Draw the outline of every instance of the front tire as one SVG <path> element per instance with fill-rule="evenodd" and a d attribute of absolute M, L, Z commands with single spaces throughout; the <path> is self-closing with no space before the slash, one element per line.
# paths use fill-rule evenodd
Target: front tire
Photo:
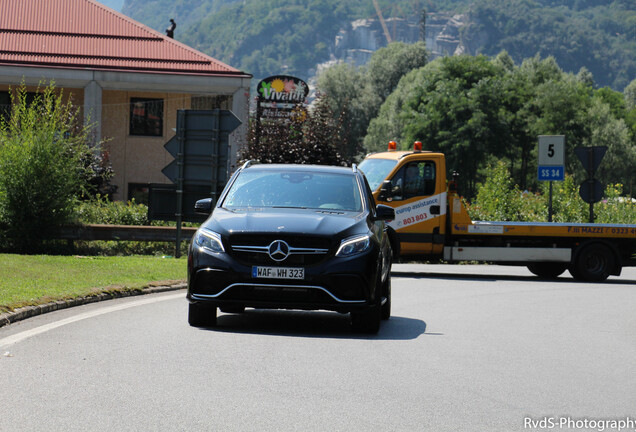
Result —
<path fill-rule="evenodd" d="M 375 304 L 363 311 L 351 312 L 351 321 L 352 329 L 357 332 L 369 334 L 377 334 L 379 330 L 381 321 L 381 307 L 379 304 Z"/>
<path fill-rule="evenodd" d="M 386 280 L 383 285 L 382 290 L 381 320 L 388 320 L 391 315 L 391 278 L 389 273 Z"/>
<path fill-rule="evenodd" d="M 190 326 L 197 327 L 212 327 L 216 326 L 217 320 L 217 307 L 215 306 L 202 305 L 194 303 L 190 303 L 188 311 L 188 322 Z"/>

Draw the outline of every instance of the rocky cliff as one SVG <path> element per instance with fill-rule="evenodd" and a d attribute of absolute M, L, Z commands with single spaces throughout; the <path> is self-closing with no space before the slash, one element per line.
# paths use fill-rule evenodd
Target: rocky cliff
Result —
<path fill-rule="evenodd" d="M 440 13 L 428 13 L 422 17 L 412 16 L 405 18 L 392 17 L 385 20 L 386 32 L 379 19 L 364 19 L 353 21 L 345 28 L 341 29 L 335 38 L 331 53 L 331 61 L 343 61 L 357 65 L 366 64 L 374 51 L 385 46 L 391 41 L 399 41 L 407 43 L 413 43 L 425 39 L 426 45 L 431 52 L 433 58 L 441 56 L 470 53 L 470 49 L 462 42 L 461 30 L 466 20 L 466 15 L 455 15 Z"/>

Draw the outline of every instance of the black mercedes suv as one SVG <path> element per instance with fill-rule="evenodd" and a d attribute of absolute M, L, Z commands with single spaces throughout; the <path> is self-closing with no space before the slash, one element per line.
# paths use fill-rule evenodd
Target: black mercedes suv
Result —
<path fill-rule="evenodd" d="M 215 206 L 211 199 L 198 201 L 195 206 L 198 212 L 212 213 L 192 238 L 188 256 L 188 279 L 189 323 L 193 326 L 209 327 L 216 325 L 217 309 L 230 313 L 242 312 L 246 307 L 315 310 L 319 309 L 350 313 L 353 329 L 374 334 L 379 330 L 381 319 L 389 319 L 391 304 L 391 288 L 390 273 L 392 253 L 384 222 L 394 218 L 394 210 L 388 206 L 376 205 L 365 176 L 355 165 L 350 168 L 329 166 L 252 164 L 248 162 L 233 174 Z"/>

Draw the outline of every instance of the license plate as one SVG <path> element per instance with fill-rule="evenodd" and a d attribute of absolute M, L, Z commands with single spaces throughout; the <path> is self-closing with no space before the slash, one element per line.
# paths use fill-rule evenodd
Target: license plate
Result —
<path fill-rule="evenodd" d="M 271 267 L 252 266 L 252 278 L 288 279 L 304 279 L 304 268 Z"/>

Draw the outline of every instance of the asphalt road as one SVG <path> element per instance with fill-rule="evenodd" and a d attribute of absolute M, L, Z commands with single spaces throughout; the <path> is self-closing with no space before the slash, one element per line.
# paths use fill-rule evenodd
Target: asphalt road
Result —
<path fill-rule="evenodd" d="M 218 330 L 193 329 L 186 324 L 187 306 L 183 291 L 116 300 L 59 311 L 0 328 L 0 431 L 410 431 L 600 430 L 601 421 L 636 419 L 636 269 L 627 269 L 622 276 L 602 284 L 576 283 L 568 276 L 554 282 L 539 281 L 523 268 L 492 266 L 441 266 L 395 265 L 393 276 L 393 316 L 373 338 L 350 333 L 348 316 L 328 312 L 250 311 L 240 315 L 220 314 Z M 536 428 L 542 420 L 547 428 Z"/>

